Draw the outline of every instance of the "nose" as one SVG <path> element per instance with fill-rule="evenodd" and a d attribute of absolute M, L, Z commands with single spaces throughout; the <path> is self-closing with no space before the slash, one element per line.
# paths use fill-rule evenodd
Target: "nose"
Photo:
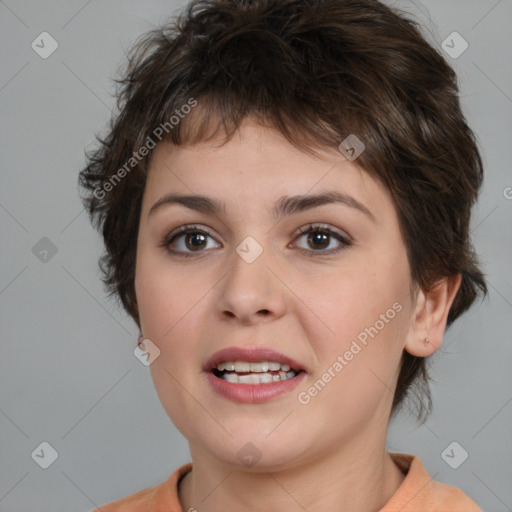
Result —
<path fill-rule="evenodd" d="M 270 259 L 264 250 L 254 261 L 249 263 L 234 250 L 229 262 L 230 268 L 226 276 L 221 282 L 217 310 L 224 319 L 238 320 L 242 324 L 249 324 L 276 320 L 284 314 L 286 307 L 286 288 L 278 276 L 275 265 L 271 265 Z"/>

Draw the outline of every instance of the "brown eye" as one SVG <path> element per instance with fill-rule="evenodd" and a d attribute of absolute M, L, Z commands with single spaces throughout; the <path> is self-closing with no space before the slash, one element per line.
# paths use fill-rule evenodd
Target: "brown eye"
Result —
<path fill-rule="evenodd" d="M 187 233 L 185 237 L 185 243 L 186 247 L 192 250 L 196 250 L 198 248 L 204 248 L 201 246 L 205 245 L 206 237 L 201 231 L 196 233 Z"/>
<path fill-rule="evenodd" d="M 304 239 L 306 240 L 307 247 L 301 247 L 300 244 L 295 243 L 300 249 L 313 256 L 330 255 L 340 251 L 352 244 L 348 236 L 345 236 L 327 227 L 316 225 L 318 226 L 307 226 L 301 229 L 297 238 L 297 240 Z M 334 243 L 334 247 L 328 248 Z"/>
<path fill-rule="evenodd" d="M 212 248 L 208 244 L 210 239 L 214 240 L 212 236 L 207 232 L 192 225 L 190 226 L 184 226 L 176 232 L 170 234 L 164 239 L 161 245 L 173 254 L 180 256 L 193 256 L 193 253 L 200 254 L 206 249 Z"/>
<path fill-rule="evenodd" d="M 314 232 L 310 232 L 307 239 L 308 243 L 313 247 L 320 249 L 325 249 L 329 244 L 330 239 L 330 235 L 322 231 L 316 231 Z"/>

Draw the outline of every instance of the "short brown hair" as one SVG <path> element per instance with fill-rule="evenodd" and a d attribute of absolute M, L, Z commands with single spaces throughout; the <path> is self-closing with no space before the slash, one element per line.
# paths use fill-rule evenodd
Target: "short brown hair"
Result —
<path fill-rule="evenodd" d="M 337 147 L 348 134 L 355 134 L 366 146 L 356 163 L 385 185 L 393 198 L 408 254 L 413 282 L 427 291 L 441 278 L 462 274 L 462 283 L 448 315 L 448 326 L 472 305 L 479 291 L 487 293 L 486 284 L 469 239 L 470 213 L 483 179 L 482 161 L 473 135 L 460 108 L 456 74 L 438 50 L 425 41 L 416 22 L 405 13 L 375 0 L 194 0 L 179 17 L 141 37 L 129 55 L 126 69 L 118 83 L 116 110 L 105 137 L 98 136 L 98 146 L 87 154 L 87 165 L 80 173 L 80 184 L 85 190 L 82 200 L 95 227 L 102 230 L 106 250 L 99 263 L 109 296 L 115 295 L 140 328 L 134 284 L 136 247 L 141 204 L 150 158 L 139 158 L 141 149 L 160 138 L 179 146 L 212 139 L 221 130 L 227 142 L 248 115 L 267 125 L 278 129 L 291 143 L 305 151 L 315 153 L 315 147 Z M 396 410 L 414 383 L 419 391 L 419 417 L 432 410 L 425 359 L 404 352 L 392 410 Z M 198 105 L 187 115 L 179 115 L 192 100 Z"/>

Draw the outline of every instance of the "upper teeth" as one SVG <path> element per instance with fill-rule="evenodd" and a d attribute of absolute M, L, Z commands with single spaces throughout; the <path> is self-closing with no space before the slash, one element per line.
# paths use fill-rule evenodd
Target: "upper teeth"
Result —
<path fill-rule="evenodd" d="M 230 361 L 224 362 L 217 365 L 217 370 L 222 371 L 224 370 L 229 371 L 234 371 L 238 373 L 244 373 L 248 372 L 263 373 L 270 371 L 277 371 L 281 370 L 286 372 L 290 370 L 290 366 L 286 364 L 282 364 L 278 362 L 258 362 Z"/>

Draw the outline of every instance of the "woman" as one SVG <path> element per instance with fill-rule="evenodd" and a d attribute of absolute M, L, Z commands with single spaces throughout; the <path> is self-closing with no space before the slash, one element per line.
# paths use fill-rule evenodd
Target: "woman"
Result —
<path fill-rule="evenodd" d="M 480 511 L 475 502 L 460 490 L 432 480 L 416 455 L 387 453 L 385 443 L 389 420 L 412 389 L 421 390 L 417 416 L 426 419 L 431 407 L 425 360 L 440 348 L 445 330 L 487 289 L 469 240 L 470 213 L 483 179 L 482 163 L 473 135 L 461 113 L 455 72 L 405 15 L 374 0 L 211 0 L 193 2 L 179 19 L 144 36 L 132 52 L 119 91 L 119 110 L 106 137 L 90 156 L 80 178 L 89 214 L 103 234 L 106 250 L 102 263 L 105 282 L 140 328 L 138 355 L 148 362 L 159 398 L 167 414 L 189 442 L 192 463 L 177 469 L 166 482 L 101 507 L 101 511 L 289 511 L 346 510 L 362 512 Z"/>

